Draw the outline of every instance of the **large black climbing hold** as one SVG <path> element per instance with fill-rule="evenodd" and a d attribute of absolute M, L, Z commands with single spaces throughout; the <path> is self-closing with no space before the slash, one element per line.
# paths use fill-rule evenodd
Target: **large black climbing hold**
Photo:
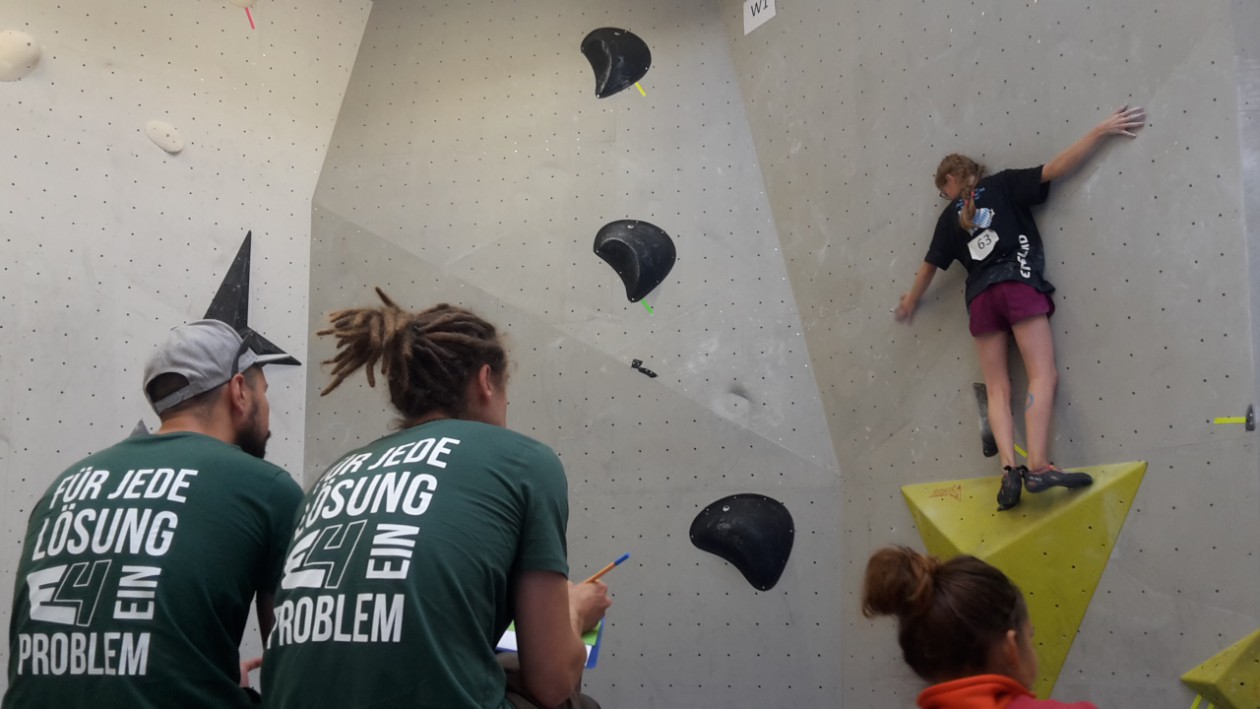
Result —
<path fill-rule="evenodd" d="M 647 72 L 651 64 L 651 54 L 647 45 L 641 38 L 626 30 L 614 28 L 599 28 L 589 33 L 582 42 L 581 50 L 591 64 L 596 76 L 596 97 L 601 98 L 608 97 L 638 82 Z"/>
<path fill-rule="evenodd" d="M 222 321 L 233 327 L 256 354 L 269 356 L 268 362 L 276 364 L 299 365 L 300 362 L 248 326 L 252 236 L 252 231 L 247 234 L 208 309 L 203 317 Z"/>
<path fill-rule="evenodd" d="M 594 240 L 594 250 L 597 255 L 613 267 L 625 285 L 627 297 L 632 303 L 641 300 L 665 279 L 673 267 L 676 257 L 676 251 L 673 241 L 668 234 L 653 224 L 636 220 L 620 220 L 609 223 L 600 229 Z"/>
<path fill-rule="evenodd" d="M 693 521 L 690 530 L 690 538 L 696 547 L 725 559 L 735 566 L 754 587 L 762 591 L 770 590 L 778 581 L 785 567 L 793 545 L 794 527 L 791 515 L 782 503 L 767 496 L 756 494 L 736 494 L 716 501 L 701 511 Z"/>

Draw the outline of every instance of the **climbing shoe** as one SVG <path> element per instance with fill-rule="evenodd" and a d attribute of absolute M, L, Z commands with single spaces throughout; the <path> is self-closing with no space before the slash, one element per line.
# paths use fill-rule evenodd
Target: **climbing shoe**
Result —
<path fill-rule="evenodd" d="M 1023 477 L 1027 470 L 1023 465 L 1013 468 L 1009 466 L 1004 466 L 1004 472 L 1002 476 L 1000 488 L 997 497 L 998 511 L 1008 510 L 1019 504 L 1022 490 Z"/>
<path fill-rule="evenodd" d="M 1051 464 L 1036 471 L 1024 471 L 1024 485 L 1030 493 L 1040 493 L 1052 487 L 1061 487 L 1072 489 L 1088 486 L 1092 484 L 1093 480 L 1091 476 L 1085 473 L 1077 472 L 1067 472 Z"/>

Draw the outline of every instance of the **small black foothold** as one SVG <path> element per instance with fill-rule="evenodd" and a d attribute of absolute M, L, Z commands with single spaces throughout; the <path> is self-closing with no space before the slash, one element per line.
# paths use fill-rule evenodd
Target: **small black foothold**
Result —
<path fill-rule="evenodd" d="M 642 366 L 642 360 L 638 359 L 632 359 L 631 367 L 652 378 L 656 378 L 657 374 L 651 370 L 647 369 Z"/>

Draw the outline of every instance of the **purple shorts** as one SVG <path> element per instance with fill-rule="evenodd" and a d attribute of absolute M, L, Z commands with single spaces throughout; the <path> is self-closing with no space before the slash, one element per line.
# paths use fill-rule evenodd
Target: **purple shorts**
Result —
<path fill-rule="evenodd" d="M 1011 331 L 1013 324 L 1030 317 L 1044 314 L 1048 317 L 1054 314 L 1055 306 L 1049 295 L 1038 291 L 1029 285 L 1016 281 L 998 282 L 988 287 L 972 300 L 969 306 L 970 322 L 970 331 L 973 337 L 993 332 Z"/>

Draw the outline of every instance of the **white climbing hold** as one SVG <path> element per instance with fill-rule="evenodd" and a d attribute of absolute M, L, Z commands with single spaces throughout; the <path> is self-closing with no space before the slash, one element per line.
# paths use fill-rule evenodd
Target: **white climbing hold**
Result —
<path fill-rule="evenodd" d="M 254 4 L 254 0 L 229 0 L 230 4 L 242 8 L 251 8 Z"/>
<path fill-rule="evenodd" d="M 0 31 L 0 81 L 17 81 L 31 72 L 40 59 L 41 51 L 33 37 L 23 32 L 15 30 Z"/>
<path fill-rule="evenodd" d="M 183 150 L 184 144 L 177 130 L 168 123 L 161 121 L 151 121 L 146 124 L 145 130 L 148 137 L 158 146 L 168 153 L 176 154 Z"/>

